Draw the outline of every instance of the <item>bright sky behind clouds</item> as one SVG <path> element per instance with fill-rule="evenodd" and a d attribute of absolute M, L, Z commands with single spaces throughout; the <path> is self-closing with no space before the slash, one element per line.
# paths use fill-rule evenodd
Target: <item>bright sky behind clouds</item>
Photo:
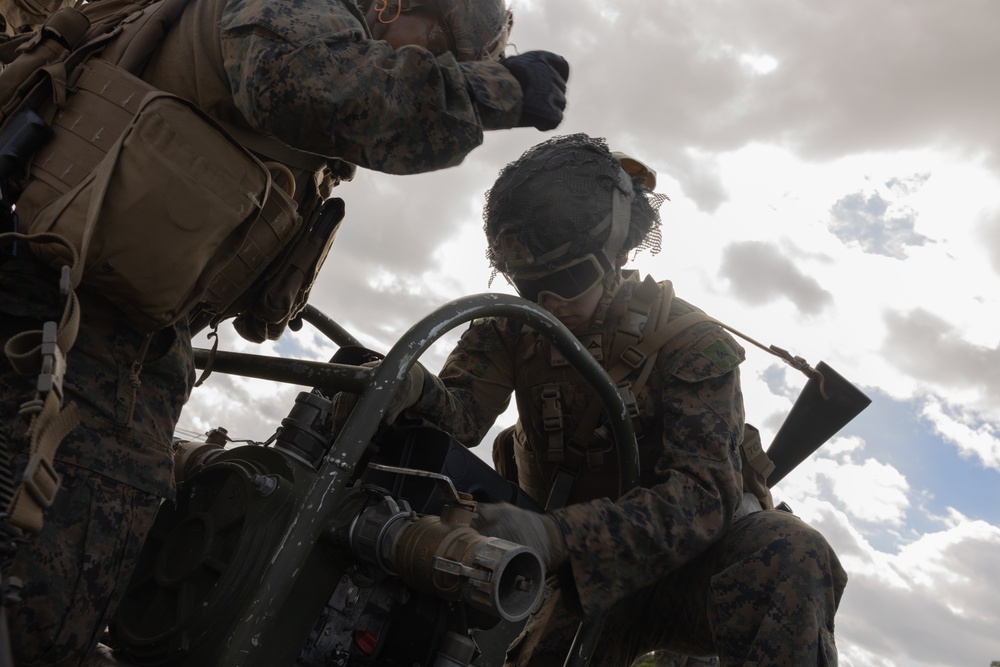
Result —
<path fill-rule="evenodd" d="M 632 267 L 673 281 L 678 295 L 758 340 L 832 366 L 874 400 L 867 410 L 777 487 L 774 493 L 829 537 L 851 576 L 836 622 L 842 666 L 986 667 L 1000 656 L 1000 254 L 1000 91 L 995 70 L 1000 57 L 1000 5 L 992 0 L 842 0 L 838 2 L 685 0 L 511 0 L 516 20 L 511 42 L 521 51 L 542 48 L 558 52 L 571 63 L 566 119 L 554 134 L 525 129 L 487 133 L 486 140 L 459 168 L 400 178 L 365 171 L 335 193 L 347 202 L 348 215 L 311 301 L 370 346 L 384 352 L 413 324 L 449 299 L 490 290 L 510 291 L 501 277 L 489 288 L 481 214 L 484 193 L 504 165 L 550 135 L 580 132 L 600 137 L 658 170 L 658 191 L 665 193 L 662 252 L 635 257 Z M 193 395 L 180 427 L 197 433 L 222 424 L 236 437 L 265 439 L 286 415 L 299 389 L 216 374 Z M 750 344 L 742 375 L 749 419 L 771 438 L 805 381 L 802 376 Z M 270 346 L 247 346 L 224 328 L 222 348 L 327 360 L 336 348 L 307 328 Z M 458 333 L 421 358 L 436 371 Z"/>

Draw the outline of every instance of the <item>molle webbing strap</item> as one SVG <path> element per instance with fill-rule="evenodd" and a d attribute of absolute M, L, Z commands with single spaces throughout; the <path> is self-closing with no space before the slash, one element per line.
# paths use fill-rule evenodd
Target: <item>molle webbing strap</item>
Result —
<path fill-rule="evenodd" d="M 7 63 L 0 77 L 0 101 L 5 119 L 12 117 L 24 105 L 36 110 L 47 100 L 54 100 L 56 109 L 61 107 L 69 93 L 74 70 L 83 62 L 97 53 L 136 75 L 160 44 L 164 35 L 190 0 L 102 0 L 82 5 L 81 9 L 64 7 L 53 13 L 36 33 L 10 41 L 18 43 L 14 49 L 5 43 L 0 51 L 0 59 Z"/>
<path fill-rule="evenodd" d="M 190 0 L 161 0 L 151 3 L 137 2 L 140 6 L 149 3 L 139 11 L 134 11 L 121 21 L 121 35 L 109 43 L 103 50 L 100 57 L 116 64 L 127 71 L 138 76 L 154 52 L 158 49 L 166 35 Z"/>
<path fill-rule="evenodd" d="M 609 358 L 613 364 L 617 359 L 620 377 L 609 371 L 622 397 L 631 418 L 635 419 L 638 415 L 637 395 L 649 373 L 652 364 L 647 364 L 640 376 L 641 383 L 628 383 L 624 378 L 645 360 L 645 355 L 634 347 L 641 340 L 643 330 L 648 326 L 655 327 L 659 319 L 666 317 L 673 294 L 672 289 L 662 290 L 660 285 L 650 279 L 639 283 L 629 296 L 622 318 L 622 324 L 616 331 Z M 579 463 L 594 466 L 603 464 L 603 451 L 593 451 L 590 446 L 603 414 L 597 395 L 590 397 L 583 417 L 569 439 L 570 448 L 581 457 Z M 651 319 L 650 314 L 658 303 L 662 303 L 661 297 L 667 301 L 666 311 L 658 310 L 663 313 Z M 630 365 L 626 359 L 639 359 L 637 365 Z M 641 434 L 636 423 L 636 435 Z"/>
<path fill-rule="evenodd" d="M 617 328 L 609 356 L 610 364 L 624 364 L 634 369 L 641 365 L 644 359 L 635 346 L 641 341 L 655 305 L 660 302 L 661 295 L 669 301 L 672 297 L 672 287 L 668 295 L 653 279 L 648 278 L 634 287 L 626 303 L 621 325 Z M 651 326 L 656 327 L 655 317 Z M 615 378 L 616 383 L 624 378 Z"/>
<path fill-rule="evenodd" d="M 54 13 L 37 32 L 14 39 L 0 47 L 0 60 L 5 64 L 0 72 L 0 122 L 7 123 L 24 105 L 36 110 L 45 100 L 52 99 L 59 103 L 66 96 L 66 62 L 72 50 L 83 41 L 90 28 L 89 19 L 80 12 L 69 8 L 63 8 Z"/>
<path fill-rule="evenodd" d="M 547 455 L 549 461 L 558 462 L 564 459 L 564 441 L 563 434 L 564 420 L 561 391 L 558 384 L 548 384 L 543 387 L 541 396 L 542 404 L 542 426 L 548 436 Z"/>

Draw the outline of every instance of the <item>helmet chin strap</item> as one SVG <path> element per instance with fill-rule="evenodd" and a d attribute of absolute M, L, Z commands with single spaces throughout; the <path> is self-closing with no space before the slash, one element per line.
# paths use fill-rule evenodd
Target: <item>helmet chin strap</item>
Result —
<path fill-rule="evenodd" d="M 623 284 L 621 268 L 618 264 L 617 260 L 625 241 L 630 225 L 633 190 L 631 176 L 623 169 L 619 169 L 619 180 L 612 192 L 612 208 L 610 214 L 610 229 L 608 237 L 601 250 L 611 268 L 604 276 L 604 292 L 591 321 L 596 326 L 603 326 L 606 315 L 614 298 Z"/>
<path fill-rule="evenodd" d="M 592 324 L 596 327 L 603 327 L 607 314 L 614 299 L 624 282 L 620 267 L 616 267 L 605 274 L 603 282 L 604 290 L 600 301 L 591 319 Z"/>

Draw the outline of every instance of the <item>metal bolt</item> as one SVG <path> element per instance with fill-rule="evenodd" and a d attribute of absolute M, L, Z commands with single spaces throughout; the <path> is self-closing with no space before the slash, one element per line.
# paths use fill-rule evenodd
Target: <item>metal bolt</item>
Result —
<path fill-rule="evenodd" d="M 263 475 L 256 475 L 250 480 L 260 495 L 266 497 L 272 494 L 276 490 L 278 483 L 275 477 Z"/>

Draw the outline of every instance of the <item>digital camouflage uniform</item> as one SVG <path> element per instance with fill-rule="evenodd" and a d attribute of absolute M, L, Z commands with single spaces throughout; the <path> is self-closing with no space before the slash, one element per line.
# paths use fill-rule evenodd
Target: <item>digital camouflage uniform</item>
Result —
<path fill-rule="evenodd" d="M 617 465 L 612 451 L 583 465 L 572 504 L 553 511 L 568 546 L 570 564 L 558 573 L 555 595 L 534 614 L 508 652 L 508 665 L 562 665 L 582 615 L 606 611 L 607 619 L 592 665 L 627 665 L 640 655 L 659 649 L 695 656 L 719 655 L 723 665 L 824 665 L 836 663 L 832 621 L 847 578 L 831 548 L 820 534 L 784 511 L 761 511 L 733 520 L 743 492 L 738 447 L 745 424 L 738 366 L 744 351 L 720 326 L 703 322 L 684 330 L 658 359 L 637 400 L 641 485 L 617 499 Z M 552 348 L 546 339 L 516 321 L 491 318 L 472 323 L 446 362 L 437 380 L 428 376 L 420 399 L 404 418 L 426 420 L 453 434 L 467 446 L 475 446 L 506 407 L 513 391 L 528 442 L 516 445 L 518 481 L 530 488 L 538 478 L 549 479 L 548 442 L 539 421 L 538 384 L 556 378 L 562 387 L 564 433 L 571 433 L 587 412 L 589 387 L 572 372 L 553 367 Z M 616 361 L 608 357 L 628 299 L 639 280 L 631 274 L 610 307 L 605 324 L 596 330 L 574 332 L 587 348 L 600 349 L 607 369 Z M 694 308 L 675 298 L 670 311 L 671 321 Z"/>
<path fill-rule="evenodd" d="M 151 524 L 161 498 L 170 496 L 174 479 L 170 445 L 173 429 L 193 382 L 190 337 L 185 321 L 157 332 L 148 346 L 137 387 L 133 370 L 146 334 L 116 314 L 114 307 L 96 295 L 82 291 L 80 332 L 71 353 L 64 381 L 64 401 L 76 403 L 81 422 L 62 442 L 54 464 L 63 481 L 53 505 L 46 511 L 43 531 L 20 546 L 12 563 L 3 563 L 3 572 L 24 581 L 20 604 L 8 609 L 11 637 L 19 665 L 75 664 L 95 643 L 114 610 L 113 603 L 123 592 L 143 538 Z M 61 312 L 55 273 L 33 261 L 7 261 L 0 272 L 0 335 L 4 341 L 42 321 L 56 319 Z M 26 464 L 26 421 L 15 417 L 21 404 L 33 396 L 35 378 L 17 374 L 4 355 L 0 355 L 0 415 L 0 440 L 8 443 L 18 470 Z"/>
<path fill-rule="evenodd" d="M 327 158 L 328 167 L 318 172 L 288 163 L 297 181 L 300 205 L 315 205 L 341 177 L 350 176 L 354 165 L 394 174 L 418 173 L 456 165 L 483 140 L 483 130 L 517 127 L 523 95 L 516 79 L 498 62 L 460 62 L 449 53 L 436 58 L 422 48 L 408 47 L 394 51 L 384 42 L 373 41 L 362 14 L 350 0 L 298 0 L 278 3 L 259 0 L 191 0 L 142 76 L 159 88 L 193 101 L 244 139 L 267 134 L 294 148 Z M 108 304 L 85 288 L 80 289 L 83 319 L 77 341 L 68 356 L 65 401 L 77 403 L 82 420 L 57 451 L 56 466 L 64 478 L 55 506 L 47 513 L 44 531 L 22 547 L 3 573 L 23 579 L 22 603 L 8 610 L 18 665 L 76 665 L 93 648 L 129 577 L 134 556 L 162 498 L 170 496 L 172 485 L 171 435 L 194 376 L 187 323 L 181 322 L 154 335 L 138 376 L 132 373 L 144 337 Z M 33 261 L 22 244 L 18 260 L 0 265 L 0 326 L 4 341 L 61 313 L 55 274 Z M 24 450 L 18 407 L 33 396 L 34 378 L 16 376 L 4 359 L 2 365 L 0 436 L 9 438 L 12 451 Z"/>

